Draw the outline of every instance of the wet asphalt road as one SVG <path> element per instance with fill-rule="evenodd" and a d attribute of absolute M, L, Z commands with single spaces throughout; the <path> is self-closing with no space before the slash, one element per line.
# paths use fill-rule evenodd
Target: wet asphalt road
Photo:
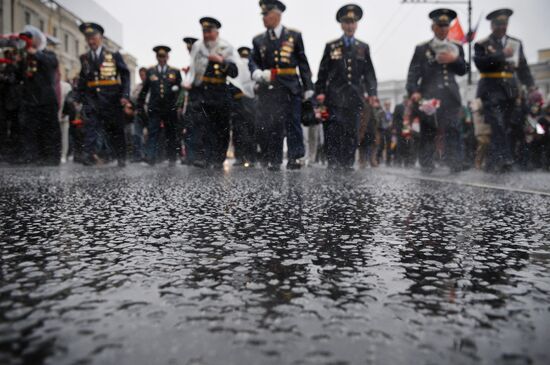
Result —
<path fill-rule="evenodd" d="M 451 177 L 440 171 L 426 181 L 416 172 L 386 169 L 338 173 L 316 168 L 295 172 L 272 173 L 261 170 L 205 171 L 179 166 L 174 170 L 164 167 L 131 166 L 122 171 L 114 167 L 90 169 L 71 165 L 58 168 L 0 168 L 0 364 L 433 364 L 550 364 L 550 174 L 518 174 L 496 177 L 471 172 Z"/>

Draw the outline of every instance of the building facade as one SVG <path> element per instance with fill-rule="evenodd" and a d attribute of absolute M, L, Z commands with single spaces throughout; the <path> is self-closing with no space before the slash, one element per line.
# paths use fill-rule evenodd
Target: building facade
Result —
<path fill-rule="evenodd" d="M 80 71 L 79 55 L 87 51 L 87 46 L 84 37 L 79 30 L 79 25 L 84 21 L 96 21 L 101 24 L 101 19 L 83 19 L 56 1 L 50 0 L 0 0 L 0 29 L 3 34 L 11 34 L 21 32 L 25 25 L 29 24 L 35 26 L 45 33 L 57 39 L 60 43 L 55 48 L 60 64 L 60 71 L 63 79 L 70 80 L 76 77 Z M 135 75 L 137 60 L 131 54 L 121 52 L 130 69 L 131 75 Z M 108 29 L 106 29 L 106 35 L 105 39 L 107 47 L 114 50 L 121 50 L 122 45 L 108 37 Z M 92 4 L 94 0 L 86 0 Z M 130 78 L 134 83 L 134 77 Z"/>

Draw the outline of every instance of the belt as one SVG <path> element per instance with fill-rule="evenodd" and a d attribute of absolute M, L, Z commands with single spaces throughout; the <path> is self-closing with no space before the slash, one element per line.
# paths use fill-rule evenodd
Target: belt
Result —
<path fill-rule="evenodd" d="M 509 72 L 492 72 L 488 73 L 481 73 L 480 76 L 482 78 L 501 78 L 506 79 L 515 77 L 514 76 L 514 74 Z"/>
<path fill-rule="evenodd" d="M 274 68 L 276 69 L 271 69 L 272 76 L 273 75 L 297 75 L 297 71 L 296 68 Z"/>
<path fill-rule="evenodd" d="M 201 79 L 204 83 L 217 84 L 225 84 L 226 82 L 226 78 L 219 78 L 203 76 Z"/>
<path fill-rule="evenodd" d="M 95 87 L 106 86 L 120 85 L 120 81 L 116 80 L 98 80 L 94 81 L 91 81 L 87 82 L 87 86 L 91 88 Z"/>

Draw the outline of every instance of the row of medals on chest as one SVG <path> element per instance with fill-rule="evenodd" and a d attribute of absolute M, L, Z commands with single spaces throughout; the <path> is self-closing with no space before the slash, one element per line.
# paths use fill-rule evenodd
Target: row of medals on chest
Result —
<path fill-rule="evenodd" d="M 340 43 L 332 44 L 331 47 L 330 56 L 332 60 L 341 60 L 343 57 L 343 49 L 344 45 L 342 42 L 338 42 Z M 360 57 L 364 56 L 364 54 L 359 48 L 358 52 L 358 56 Z M 356 41 L 354 44 L 356 47 L 358 44 Z M 351 59 L 349 59 L 348 62 L 351 62 Z"/>
<path fill-rule="evenodd" d="M 274 53 L 274 61 L 279 63 L 279 59 L 281 63 L 290 63 L 290 58 L 292 53 L 294 49 L 294 46 L 292 42 L 285 42 L 282 46 L 280 50 L 281 51 L 275 50 Z"/>
<path fill-rule="evenodd" d="M 28 60 L 27 73 L 28 76 L 33 76 L 38 70 L 38 64 L 37 60 L 33 57 Z"/>
<path fill-rule="evenodd" d="M 172 72 L 165 72 L 167 73 L 163 73 L 160 77 L 154 74 L 150 77 L 150 81 L 154 82 L 167 79 L 171 82 L 174 82 L 176 79 L 176 75 Z M 161 82 L 159 86 L 160 90 L 161 97 L 163 97 L 165 93 L 165 87 L 164 82 Z M 172 90 L 175 91 L 173 86 Z"/>
<path fill-rule="evenodd" d="M 282 46 L 281 46 L 280 50 L 274 50 L 274 62 L 290 63 L 290 57 L 294 50 L 294 39 L 295 38 L 291 37 L 287 41 L 283 42 Z M 265 46 L 261 51 L 262 54 L 265 54 Z"/>
<path fill-rule="evenodd" d="M 331 45 L 331 49 L 330 56 L 332 60 L 339 60 L 343 59 L 343 53 L 342 51 L 343 45 L 340 41 L 340 43 Z M 352 73 L 352 67 L 351 65 L 352 59 L 350 58 L 346 60 L 344 60 L 348 73 L 347 75 L 348 79 L 348 83 L 351 83 L 352 76 L 351 71 Z"/>
<path fill-rule="evenodd" d="M 110 53 L 106 53 L 105 56 L 104 62 L 101 64 L 100 69 L 99 77 L 103 80 L 112 80 L 116 79 L 117 73 L 116 63 L 115 63 L 113 59 L 113 55 Z"/>

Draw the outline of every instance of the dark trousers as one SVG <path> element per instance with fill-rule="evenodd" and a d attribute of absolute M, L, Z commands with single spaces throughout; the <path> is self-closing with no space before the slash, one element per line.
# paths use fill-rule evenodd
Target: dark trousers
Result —
<path fill-rule="evenodd" d="M 21 119 L 24 136 L 23 143 L 23 154 L 24 162 L 52 165 L 57 165 L 60 163 L 61 149 L 61 133 L 58 118 L 58 108 L 57 104 L 51 104 L 40 106 L 23 106 Z"/>
<path fill-rule="evenodd" d="M 19 112 L 17 109 L 13 110 L 9 110 L 1 106 L 0 111 L 0 157 L 4 158 L 8 160 L 16 156 L 20 147 L 21 135 L 19 117 Z"/>
<path fill-rule="evenodd" d="M 235 149 L 235 156 L 237 160 L 251 162 L 255 162 L 255 103 L 253 99 L 242 97 L 241 99 L 235 100 L 232 115 L 233 142 Z"/>
<path fill-rule="evenodd" d="M 360 122 L 362 108 L 358 107 L 354 108 L 329 107 L 330 118 L 324 129 L 327 158 L 329 166 L 337 166 L 352 167 L 355 161 L 355 155 L 358 143 L 358 133 Z"/>
<path fill-rule="evenodd" d="M 524 127 L 523 122 L 525 120 L 521 119 L 518 121 L 522 123 L 513 123 L 509 125 L 507 134 L 509 139 L 509 146 L 511 150 L 511 156 L 515 163 L 519 164 L 523 167 L 527 167 L 527 160 L 525 154 L 526 145 L 525 138 Z"/>
<path fill-rule="evenodd" d="M 124 127 L 125 122 L 123 117 L 121 107 L 107 107 L 84 105 L 82 113 L 85 134 L 84 149 L 88 159 L 95 155 L 99 155 L 102 148 L 102 142 L 107 143 L 114 153 L 116 160 L 126 160 L 126 145 Z"/>
<path fill-rule="evenodd" d="M 504 165 L 509 165 L 513 162 L 512 149 L 510 145 L 510 125 L 513 109 L 516 102 L 512 99 L 508 99 L 494 97 L 490 98 L 482 99 L 485 122 L 490 124 L 492 129 L 491 140 L 489 147 L 486 165 L 488 170 L 500 170 Z"/>
<path fill-rule="evenodd" d="M 146 151 L 147 158 L 153 163 L 158 162 L 161 131 L 164 130 L 164 134 L 167 142 L 167 158 L 171 161 L 175 161 L 178 155 L 179 149 L 178 127 L 177 114 L 176 110 L 164 112 L 152 111 L 149 113 L 148 136 Z"/>
<path fill-rule="evenodd" d="M 397 142 L 396 155 L 395 159 L 398 166 L 410 167 L 414 167 L 416 163 L 418 157 L 418 153 L 417 149 L 420 136 L 416 134 L 406 138 L 400 134 L 398 137 Z"/>
<path fill-rule="evenodd" d="M 201 106 L 200 97 L 195 89 L 189 91 L 185 113 L 181 116 L 181 127 L 183 134 L 182 139 L 185 150 L 185 159 L 186 163 L 191 164 L 198 159 L 198 152 L 200 148 L 200 126 L 197 121 L 201 119 L 199 115 L 203 113 Z"/>
<path fill-rule="evenodd" d="M 183 132 L 183 142 L 185 149 L 185 157 L 186 163 L 192 163 L 196 158 L 196 152 L 198 148 L 199 143 L 197 140 L 197 127 L 195 126 L 196 114 L 197 111 L 193 108 L 192 104 L 189 104 L 185 113 L 182 118 Z"/>
<path fill-rule="evenodd" d="M 85 139 L 85 133 L 83 125 L 73 125 L 71 124 L 69 128 L 70 142 L 70 147 L 72 151 L 73 157 L 73 161 L 77 163 L 81 163 L 85 161 L 86 156 L 85 155 L 84 147 Z"/>
<path fill-rule="evenodd" d="M 230 137 L 230 106 L 229 102 L 221 102 L 219 103 L 209 102 L 200 104 L 201 112 L 195 114 L 195 127 L 193 131 L 199 143 L 196 151 L 198 160 L 202 160 L 209 164 L 221 164 L 225 161 Z"/>
<path fill-rule="evenodd" d="M 458 169 L 462 166 L 464 149 L 463 146 L 463 137 L 459 117 L 460 106 L 453 107 L 442 104 L 434 116 L 429 116 L 423 115 L 420 120 L 421 131 L 420 134 L 419 157 L 420 165 L 427 168 L 433 168 L 435 155 L 437 150 L 436 139 L 439 135 L 442 139 L 440 142 L 443 146 L 443 159 L 448 166 L 452 169 Z"/>
<path fill-rule="evenodd" d="M 144 135 L 144 130 L 148 122 L 147 117 L 144 112 L 140 112 L 134 119 L 132 131 L 132 157 L 133 161 L 142 161 L 145 156 Z"/>
<path fill-rule="evenodd" d="M 305 148 L 303 132 L 301 123 L 302 101 L 300 96 L 292 96 L 290 100 L 290 104 L 291 118 L 286 118 L 286 132 L 288 152 L 288 159 L 298 159 L 305 156 Z"/>
<path fill-rule="evenodd" d="M 425 116 L 420 119 L 420 128 L 421 130 L 419 140 L 419 147 L 418 154 L 420 166 L 424 168 L 432 168 L 435 166 L 434 161 L 436 150 L 436 146 L 435 141 L 437 134 L 437 128 L 435 118 Z"/>
<path fill-rule="evenodd" d="M 543 137 L 542 144 L 542 167 L 545 169 L 550 169 L 550 134 L 549 136 L 550 131 L 548 128 L 547 130 L 547 134 Z"/>
<path fill-rule="evenodd" d="M 385 162 L 388 166 L 391 164 L 392 156 L 391 144 L 392 140 L 392 133 L 390 128 L 383 129 L 379 129 L 380 137 L 380 144 L 378 147 L 377 158 L 380 163 L 383 161 L 384 157 L 386 158 Z M 387 154 L 384 156 L 384 152 Z"/>
<path fill-rule="evenodd" d="M 263 91 L 259 96 L 258 117 L 258 135 L 261 152 L 261 157 L 262 162 L 270 163 L 276 165 L 281 165 L 283 158 L 283 143 L 286 129 L 288 152 L 289 159 L 296 159 L 305 156 L 305 148 L 303 140 L 303 134 L 301 126 L 301 100 L 300 96 L 291 94 L 286 88 L 281 87 Z"/>

